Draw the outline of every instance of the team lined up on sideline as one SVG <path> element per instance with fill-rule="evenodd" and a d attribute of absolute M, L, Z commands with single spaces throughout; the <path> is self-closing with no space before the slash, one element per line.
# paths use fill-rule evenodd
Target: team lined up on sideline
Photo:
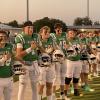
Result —
<path fill-rule="evenodd" d="M 10 43 L 10 38 L 6 31 L 2 30 L 0 30 L 0 100 L 4 94 L 4 100 L 11 100 L 12 96 L 11 97 L 13 86 L 12 88 L 13 83 L 12 79 L 14 75 L 19 75 L 19 84 L 18 99 L 16 100 L 24 100 L 25 96 L 24 93 L 27 92 L 26 89 L 28 77 L 30 79 L 32 91 L 32 99 L 30 100 L 42 100 L 43 98 L 43 94 L 44 86 L 46 86 L 46 94 L 47 100 L 57 100 L 56 96 L 55 95 L 57 85 L 61 86 L 60 87 L 60 99 L 63 100 L 69 100 L 72 98 L 68 98 L 69 90 L 70 86 L 73 82 L 73 87 L 72 91 L 75 96 L 79 96 L 81 95 L 79 91 L 79 79 L 81 82 L 81 87 L 82 87 L 84 91 L 90 92 L 95 90 L 91 89 L 88 82 L 89 78 L 91 78 L 91 75 L 96 77 L 100 76 L 98 75 L 100 64 L 100 33 L 99 31 L 91 32 L 81 32 L 72 29 L 68 30 L 65 32 L 62 31 L 63 26 L 59 23 L 54 24 L 54 29 L 55 33 L 51 33 L 50 31 L 50 27 L 46 26 L 44 26 L 40 29 L 39 33 L 34 33 L 34 31 L 31 20 L 26 22 L 24 24 L 22 33 L 19 33 L 16 35 L 14 43 Z"/>

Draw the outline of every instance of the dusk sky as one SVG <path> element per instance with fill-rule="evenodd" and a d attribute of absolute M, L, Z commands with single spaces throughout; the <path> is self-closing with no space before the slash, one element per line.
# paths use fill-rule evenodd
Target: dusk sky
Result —
<path fill-rule="evenodd" d="M 34 21 L 33 22 L 38 19 L 45 17 L 61 19 L 62 20 L 67 24 L 71 25 L 76 17 L 85 17 L 87 14 L 87 0 L 29 0 L 30 4 L 29 3 L 30 7 L 30 20 Z M 0 0 L 0 22 L 8 22 L 13 20 L 17 20 L 20 23 L 24 22 L 26 19 L 26 0 Z M 100 21 L 100 0 L 90 0 L 90 18 L 94 21 Z"/>

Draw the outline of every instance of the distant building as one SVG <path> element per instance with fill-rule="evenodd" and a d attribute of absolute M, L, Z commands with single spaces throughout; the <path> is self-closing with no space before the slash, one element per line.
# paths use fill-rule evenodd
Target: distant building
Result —
<path fill-rule="evenodd" d="M 87 26 L 83 25 L 84 26 L 67 26 L 68 29 L 75 29 L 83 31 L 89 31 L 100 30 L 100 25 Z"/>
<path fill-rule="evenodd" d="M 23 28 L 16 28 L 8 25 L 2 24 L 0 24 L 0 29 L 4 30 L 8 32 L 9 32 L 10 42 L 13 43 L 14 43 L 14 40 L 17 33 L 21 33 L 22 29 Z"/>
<path fill-rule="evenodd" d="M 2 29 L 10 32 L 10 35 L 13 36 L 16 34 L 14 33 L 20 33 L 22 30 L 22 28 L 17 28 L 4 24 L 0 24 L 0 29 Z"/>

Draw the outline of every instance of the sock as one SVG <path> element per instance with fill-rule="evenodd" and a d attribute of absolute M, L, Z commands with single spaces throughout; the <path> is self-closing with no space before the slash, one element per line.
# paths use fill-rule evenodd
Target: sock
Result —
<path fill-rule="evenodd" d="M 65 99 L 65 94 L 62 94 L 61 97 L 61 99 Z"/>
<path fill-rule="evenodd" d="M 56 100 L 56 96 L 54 92 L 52 95 L 52 100 Z"/>
<path fill-rule="evenodd" d="M 85 84 L 86 83 L 82 83 L 81 86 L 84 86 Z"/>
<path fill-rule="evenodd" d="M 42 100 L 42 95 L 39 94 L 38 96 L 38 100 Z"/>
<path fill-rule="evenodd" d="M 79 96 L 80 94 L 78 89 L 74 89 L 74 94 L 75 96 Z"/>
<path fill-rule="evenodd" d="M 61 92 L 61 95 L 65 94 L 63 93 L 65 92 Z"/>
<path fill-rule="evenodd" d="M 52 100 L 52 95 L 48 95 L 50 96 L 47 96 L 47 100 Z"/>
<path fill-rule="evenodd" d="M 67 95 L 67 90 L 64 90 L 66 97 Z"/>

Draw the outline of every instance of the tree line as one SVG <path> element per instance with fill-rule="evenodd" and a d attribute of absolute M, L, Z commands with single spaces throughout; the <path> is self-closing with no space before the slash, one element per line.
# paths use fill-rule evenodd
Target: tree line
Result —
<path fill-rule="evenodd" d="M 64 31 L 68 28 L 67 27 L 66 23 L 61 20 L 57 19 L 50 18 L 46 17 L 43 18 L 38 20 L 37 19 L 34 23 L 33 21 L 34 30 L 35 32 L 39 32 L 39 30 L 41 27 L 46 25 L 50 27 L 51 28 L 51 32 L 55 31 L 54 30 L 54 24 L 57 23 L 61 23 L 63 27 L 63 31 Z M 86 25 L 84 26 L 89 25 L 100 25 L 100 22 L 98 21 L 93 22 L 90 18 L 86 17 L 81 18 L 83 17 L 78 17 L 74 20 L 73 25 L 80 26 Z M 7 23 L 4 23 L 4 24 L 15 27 L 20 28 L 23 26 L 23 22 L 22 24 L 19 24 L 17 20 L 14 20 Z"/>

